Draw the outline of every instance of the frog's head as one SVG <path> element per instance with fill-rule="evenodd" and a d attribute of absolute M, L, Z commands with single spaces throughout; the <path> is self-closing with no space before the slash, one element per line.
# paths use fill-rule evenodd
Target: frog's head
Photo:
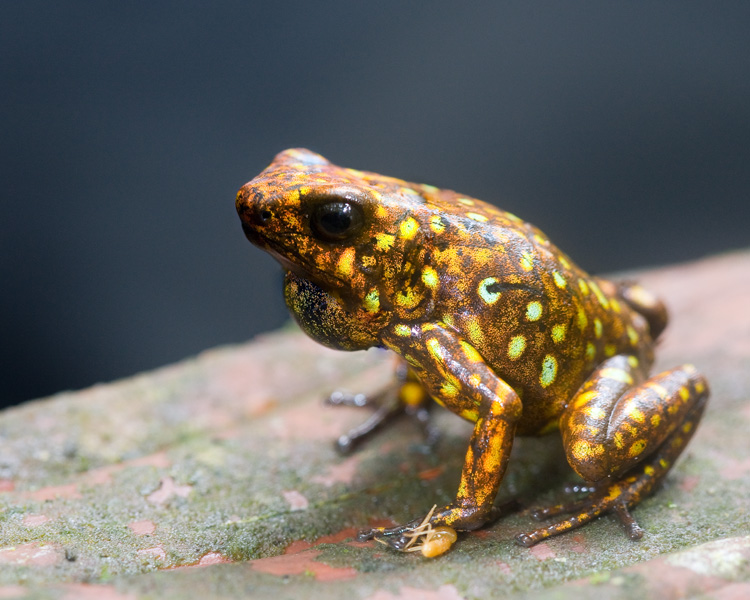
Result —
<path fill-rule="evenodd" d="M 288 270 L 339 296 L 349 308 L 369 306 L 373 313 L 386 310 L 401 283 L 414 278 L 413 270 L 424 263 L 423 248 L 417 214 L 425 201 L 418 193 L 399 180 L 336 166 L 319 155 L 305 149 L 291 149 L 280 153 L 262 173 L 242 187 L 237 196 L 236 206 L 245 234 L 251 242 L 269 252 Z"/>

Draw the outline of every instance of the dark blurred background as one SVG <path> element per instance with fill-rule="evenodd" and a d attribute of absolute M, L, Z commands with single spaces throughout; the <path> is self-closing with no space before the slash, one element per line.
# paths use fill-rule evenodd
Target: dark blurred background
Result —
<path fill-rule="evenodd" d="M 287 146 L 308 146 L 340 164 L 451 188 L 497 203 L 537 225 L 584 267 L 597 273 L 681 261 L 748 245 L 750 169 L 750 2 L 466 2 L 343 1 L 229 2 L 25 2 L 2 2 L 0 17 L 1 180 L 4 211 L 1 228 L 2 318 L 0 401 L 11 403 L 115 378 L 168 363 L 216 345 L 242 341 L 285 322 L 278 266 L 244 239 L 233 206 L 235 191 Z"/>

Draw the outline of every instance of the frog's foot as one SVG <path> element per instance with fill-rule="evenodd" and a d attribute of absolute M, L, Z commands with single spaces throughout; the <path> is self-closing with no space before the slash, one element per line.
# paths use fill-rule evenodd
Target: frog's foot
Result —
<path fill-rule="evenodd" d="M 370 397 L 360 394 L 348 394 L 337 390 L 327 399 L 327 403 L 334 406 L 342 406 L 365 407 L 374 405 L 378 407 L 367 420 L 343 434 L 336 440 L 335 445 L 338 452 L 345 455 L 351 453 L 360 444 L 388 423 L 399 417 L 404 411 L 402 404 L 387 391 Z"/>
<path fill-rule="evenodd" d="M 436 504 L 422 520 L 414 520 L 404 525 L 391 528 L 377 528 L 360 532 L 357 538 L 362 541 L 371 539 L 400 551 L 405 552 L 421 552 L 423 556 L 430 558 L 441 555 L 448 551 L 457 538 L 457 530 L 445 525 L 433 527 L 431 520 L 435 510 Z"/>
<path fill-rule="evenodd" d="M 384 390 L 371 396 L 363 394 L 350 394 L 338 391 L 333 393 L 327 400 L 328 405 L 362 407 L 376 406 L 375 410 L 369 418 L 361 424 L 351 429 L 337 439 L 335 448 L 342 454 L 348 454 L 377 431 L 404 415 L 415 421 L 421 430 L 424 440 L 421 448 L 430 451 L 439 438 L 439 431 L 432 422 L 429 399 L 419 383 L 403 376 L 399 378 Z"/>
<path fill-rule="evenodd" d="M 614 513 L 623 526 L 628 537 L 633 540 L 641 539 L 644 532 L 629 512 L 629 507 L 636 505 L 644 495 L 648 493 L 657 482 L 654 477 L 641 473 L 604 486 L 595 486 L 593 491 L 585 498 L 576 502 L 560 504 L 532 511 L 532 516 L 538 520 L 556 517 L 565 514 L 575 513 L 572 516 L 536 530 L 518 535 L 515 540 L 522 546 L 529 547 L 545 539 L 579 527 L 607 513 Z"/>
<path fill-rule="evenodd" d="M 415 519 L 405 524 L 390 528 L 381 527 L 360 531 L 358 535 L 358 541 L 374 540 L 399 551 L 406 552 L 421 551 L 424 556 L 431 557 L 445 553 L 455 541 L 457 531 L 468 531 L 477 529 L 496 520 L 508 512 L 517 508 L 516 501 L 511 501 L 498 506 L 493 506 L 489 511 L 479 510 L 475 507 L 458 507 L 450 505 L 436 511 L 435 505 L 423 519 Z"/>

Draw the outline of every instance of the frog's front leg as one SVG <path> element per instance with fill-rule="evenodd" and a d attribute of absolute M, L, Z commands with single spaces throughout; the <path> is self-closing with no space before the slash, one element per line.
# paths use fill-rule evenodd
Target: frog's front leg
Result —
<path fill-rule="evenodd" d="M 631 539 L 639 539 L 644 533 L 629 513 L 629 508 L 639 503 L 665 476 L 690 439 L 702 415 L 708 396 L 707 381 L 690 365 L 675 368 L 645 380 L 645 373 L 634 356 L 616 356 L 604 362 L 588 379 L 574 397 L 559 421 L 568 462 L 578 474 L 593 485 L 592 494 L 578 502 L 536 511 L 535 516 L 545 518 L 573 512 L 571 517 L 517 537 L 519 543 L 528 547 L 542 540 L 580 526 L 603 514 L 612 512 L 620 519 Z"/>
<path fill-rule="evenodd" d="M 473 346 L 458 337 L 456 333 L 438 324 L 408 326 L 397 325 L 391 335 L 384 336 L 385 344 L 401 354 L 409 363 L 432 397 L 451 411 L 476 423 L 465 458 L 458 493 L 451 504 L 435 510 L 428 519 L 418 519 L 394 528 L 378 528 L 361 532 L 360 539 L 376 539 L 402 551 L 410 544 L 412 532 L 426 528 L 446 526 L 456 530 L 470 530 L 478 528 L 496 516 L 493 504 L 507 466 L 516 425 L 521 415 L 521 402 L 516 392 L 490 369 Z"/>
<path fill-rule="evenodd" d="M 399 358 L 393 380 L 386 387 L 371 395 L 346 393 L 339 391 L 332 393 L 327 400 L 328 404 L 335 406 L 352 406 L 357 408 L 375 406 L 375 410 L 368 419 L 339 436 L 335 444 L 336 449 L 343 455 L 351 453 L 361 444 L 382 428 L 402 416 L 406 416 L 417 423 L 422 431 L 423 441 L 422 447 L 428 452 L 439 440 L 439 432 L 432 420 L 430 410 L 430 399 L 420 382 L 404 360 Z"/>

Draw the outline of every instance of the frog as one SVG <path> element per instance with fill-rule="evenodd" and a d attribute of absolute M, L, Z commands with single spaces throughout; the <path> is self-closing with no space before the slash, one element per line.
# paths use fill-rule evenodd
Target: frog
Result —
<path fill-rule="evenodd" d="M 412 551 L 417 537 L 452 540 L 431 553 L 443 553 L 458 532 L 471 531 L 494 522 L 503 511 L 495 503 L 516 436 L 536 436 L 559 431 L 567 463 L 584 482 L 579 499 L 532 511 L 534 517 L 547 523 L 515 537 L 525 547 L 579 527 L 603 515 L 613 514 L 633 541 L 645 534 L 630 512 L 662 482 L 690 440 L 704 412 L 709 395 L 707 379 L 690 363 L 650 376 L 656 342 L 669 321 L 664 303 L 640 284 L 589 275 L 533 225 L 491 204 L 461 193 L 337 165 L 308 149 L 294 148 L 279 153 L 265 170 L 238 190 L 236 207 L 246 239 L 274 257 L 284 269 L 284 301 L 305 333 L 327 347 L 348 351 L 382 347 L 396 354 L 402 374 L 394 380 L 400 407 L 422 416 L 432 401 L 473 424 L 454 501 L 399 525 L 362 530 L 359 539 L 380 541 L 396 550 Z M 343 440 L 344 449 L 376 428 L 387 411 Z"/>

